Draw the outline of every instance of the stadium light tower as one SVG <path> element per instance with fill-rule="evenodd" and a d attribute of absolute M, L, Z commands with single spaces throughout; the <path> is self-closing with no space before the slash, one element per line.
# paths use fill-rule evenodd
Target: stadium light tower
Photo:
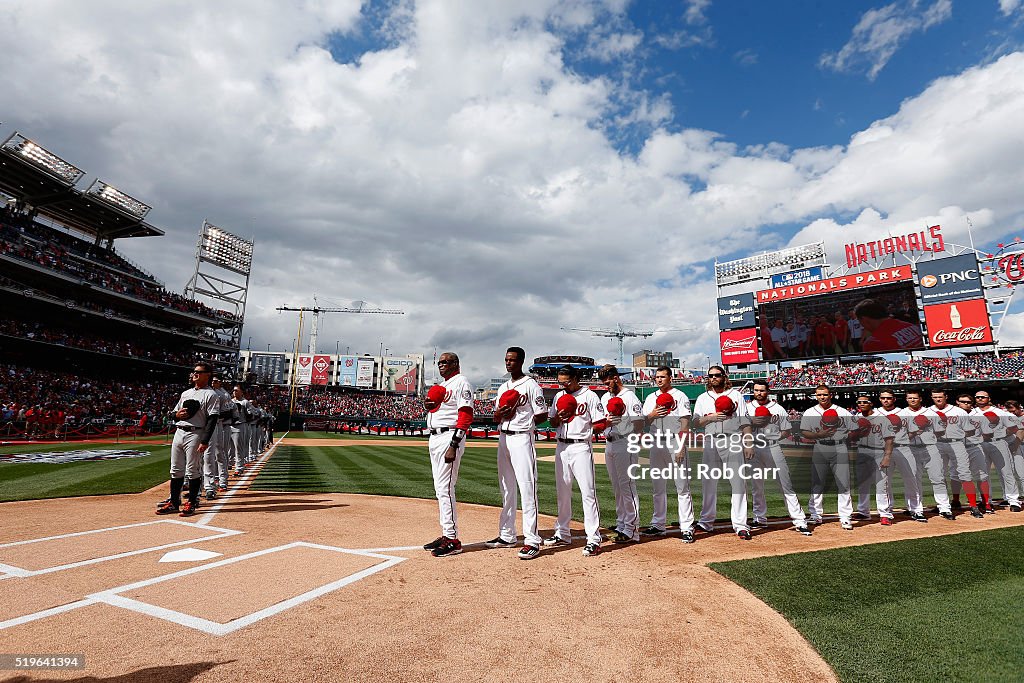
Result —
<path fill-rule="evenodd" d="M 42 147 L 19 133 L 15 132 L 5 140 L 2 146 L 4 151 L 18 155 L 36 167 L 69 187 L 74 185 L 85 174 L 82 170 Z"/>
<path fill-rule="evenodd" d="M 622 323 L 617 323 L 615 328 L 560 328 L 564 331 L 590 332 L 592 336 L 614 338 L 618 341 L 618 366 L 621 370 L 624 365 L 624 338 L 631 337 L 648 338 L 660 332 L 679 331 L 694 331 L 696 328 L 662 328 L 643 330 L 637 330 Z"/>

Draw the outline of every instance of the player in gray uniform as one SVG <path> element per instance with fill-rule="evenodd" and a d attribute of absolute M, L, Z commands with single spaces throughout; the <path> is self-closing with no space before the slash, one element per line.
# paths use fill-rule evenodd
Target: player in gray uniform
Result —
<path fill-rule="evenodd" d="M 216 374 L 211 381 L 211 388 L 217 393 L 220 419 L 218 419 L 210 445 L 205 454 L 204 461 L 204 488 L 206 500 L 215 499 L 218 491 L 227 491 L 228 471 L 229 467 L 228 454 L 230 441 L 226 422 L 230 417 L 231 399 L 229 394 L 222 386 L 222 378 Z"/>
<path fill-rule="evenodd" d="M 176 428 L 171 447 L 170 472 L 170 497 L 159 504 L 155 512 L 159 515 L 178 513 L 182 516 L 191 516 L 197 508 L 202 482 L 202 457 L 208 447 L 216 425 L 220 404 L 219 397 L 209 386 L 212 370 L 211 364 L 200 361 L 195 364 L 191 375 L 193 386 L 182 393 L 172 413 Z M 189 477 L 188 499 L 182 506 L 181 495 L 186 473 Z"/>
<path fill-rule="evenodd" d="M 242 476 L 249 451 L 248 418 L 248 402 L 242 385 L 235 385 L 232 394 L 234 405 L 232 415 L 232 425 L 230 431 L 230 435 L 234 457 L 236 476 Z"/>

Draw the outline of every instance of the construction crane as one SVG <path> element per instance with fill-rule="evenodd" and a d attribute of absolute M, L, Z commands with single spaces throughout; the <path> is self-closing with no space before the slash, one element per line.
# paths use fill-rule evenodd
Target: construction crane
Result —
<path fill-rule="evenodd" d="M 590 332 L 592 336 L 614 338 L 618 340 L 618 368 L 624 367 L 624 357 L 623 344 L 625 338 L 630 337 L 648 338 L 660 332 L 681 331 L 695 331 L 696 328 L 662 328 L 642 330 L 630 329 L 635 326 L 625 326 L 621 323 L 617 323 L 615 328 L 560 328 L 565 331 Z"/>
<path fill-rule="evenodd" d="M 276 308 L 277 312 L 288 311 L 294 311 L 299 312 L 298 328 L 292 361 L 289 382 L 291 386 L 290 396 L 289 419 L 294 410 L 296 391 L 297 362 L 303 327 L 304 314 L 308 312 L 313 313 L 313 321 L 310 339 L 310 353 L 315 355 L 319 322 L 319 316 L 324 313 L 382 314 L 393 315 L 403 315 L 405 311 L 394 309 L 384 309 L 370 305 L 363 301 L 354 301 L 347 307 L 320 307 L 314 294 L 314 307 L 293 307 L 285 305 Z"/>

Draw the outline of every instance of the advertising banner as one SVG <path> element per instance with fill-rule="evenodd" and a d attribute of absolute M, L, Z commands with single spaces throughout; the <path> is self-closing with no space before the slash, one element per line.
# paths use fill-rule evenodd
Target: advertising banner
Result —
<path fill-rule="evenodd" d="M 984 345 L 993 343 L 993 339 L 987 307 L 985 299 L 981 298 L 971 300 L 925 306 L 924 311 L 930 344 L 932 348 Z"/>
<path fill-rule="evenodd" d="M 904 265 L 885 269 L 856 273 L 824 279 L 820 281 L 758 291 L 756 300 L 760 304 L 833 292 L 874 286 L 903 281 L 912 281 L 912 270 L 910 265 Z"/>
<path fill-rule="evenodd" d="M 754 294 L 746 293 L 718 298 L 719 330 L 727 330 L 741 328 L 747 328 L 755 326 Z"/>
<path fill-rule="evenodd" d="M 313 355 L 307 354 L 299 354 L 298 356 L 295 383 L 298 385 L 308 385 L 311 384 Z"/>
<path fill-rule="evenodd" d="M 392 391 L 402 393 L 414 393 L 416 390 L 417 368 L 415 361 L 407 358 L 385 357 L 383 361 L 383 369 L 380 380 L 381 384 L 378 388 L 385 391 Z"/>
<path fill-rule="evenodd" d="M 772 275 L 770 279 L 770 288 L 776 288 L 785 287 L 819 281 L 823 279 L 823 269 L 820 267 L 813 267 L 800 270 Z"/>
<path fill-rule="evenodd" d="M 286 357 L 282 354 L 253 353 L 250 357 L 249 371 L 256 375 L 256 382 L 262 384 L 285 384 L 285 379 Z"/>
<path fill-rule="evenodd" d="M 973 252 L 957 256 L 928 261 L 920 261 L 917 266 L 922 302 L 925 306 L 934 304 L 980 298 L 984 296 L 977 257 Z"/>
<path fill-rule="evenodd" d="M 310 383 L 314 385 L 327 385 L 329 381 L 330 361 L 330 357 L 326 355 L 317 355 L 313 357 L 312 366 L 311 379 Z"/>
<path fill-rule="evenodd" d="M 373 358 L 364 358 L 357 359 L 357 373 L 356 386 L 359 388 L 372 388 L 373 383 L 374 369 L 375 362 Z"/>
<path fill-rule="evenodd" d="M 341 386 L 346 386 L 353 387 L 357 386 L 357 369 L 358 357 L 354 356 L 340 356 L 338 362 L 337 383 Z"/>
<path fill-rule="evenodd" d="M 759 361 L 757 342 L 757 330 L 752 327 L 747 329 L 726 331 L 720 333 L 721 356 L 723 365 L 732 365 L 754 363 Z"/>

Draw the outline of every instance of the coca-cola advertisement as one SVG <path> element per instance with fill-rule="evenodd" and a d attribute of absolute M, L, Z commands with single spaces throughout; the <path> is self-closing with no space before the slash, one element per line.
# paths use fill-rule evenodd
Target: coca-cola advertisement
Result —
<path fill-rule="evenodd" d="M 992 333 L 986 301 L 982 298 L 957 302 L 925 306 L 924 311 L 929 340 L 929 346 L 933 348 L 987 345 L 993 342 Z"/>
<path fill-rule="evenodd" d="M 759 362 L 756 328 L 747 328 L 745 329 L 725 331 L 720 333 L 721 355 L 723 365 L 733 365 Z"/>

